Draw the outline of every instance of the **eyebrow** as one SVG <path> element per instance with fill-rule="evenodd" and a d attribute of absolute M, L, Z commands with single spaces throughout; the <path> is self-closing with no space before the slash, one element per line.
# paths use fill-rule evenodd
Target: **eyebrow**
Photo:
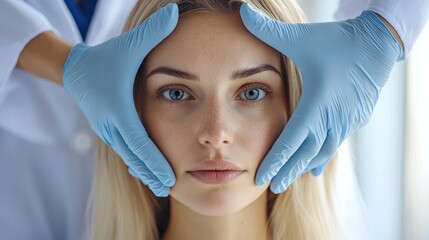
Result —
<path fill-rule="evenodd" d="M 245 78 L 266 71 L 272 71 L 276 73 L 280 76 L 282 76 L 281 72 L 276 68 L 273 66 L 269 64 L 264 64 L 257 67 L 251 68 L 247 68 L 238 70 L 233 73 L 231 78 L 234 80 L 237 79 Z M 169 67 L 162 66 L 155 69 L 150 72 L 146 77 L 147 78 L 155 74 L 163 74 L 178 78 L 197 81 L 199 80 L 198 76 L 194 74 L 180 70 Z"/>
<path fill-rule="evenodd" d="M 249 77 L 256 74 L 266 71 L 273 71 L 279 75 L 279 76 L 283 76 L 282 75 L 278 69 L 273 66 L 269 64 L 264 64 L 254 68 L 248 68 L 240 70 L 238 70 L 232 75 L 232 79 L 237 79 Z"/>

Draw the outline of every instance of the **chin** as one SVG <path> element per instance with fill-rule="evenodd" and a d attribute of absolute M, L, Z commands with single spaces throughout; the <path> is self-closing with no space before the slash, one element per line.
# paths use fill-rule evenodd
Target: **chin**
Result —
<path fill-rule="evenodd" d="M 258 187 L 254 185 L 252 186 L 243 186 L 239 188 L 235 187 L 228 187 L 222 186 L 211 188 L 196 189 L 185 191 L 181 191 L 178 189 L 172 189 L 171 196 L 172 197 L 186 207 L 196 213 L 201 215 L 217 217 L 230 215 L 239 212 L 248 206 L 264 193 L 267 188 L 265 187 Z"/>
<path fill-rule="evenodd" d="M 194 202 L 187 206 L 192 210 L 199 214 L 207 216 L 224 216 L 228 215 L 233 214 L 241 210 L 251 203 L 253 199 L 248 199 L 249 197 L 244 196 L 237 192 L 229 192 L 222 189 L 214 189 L 200 195 L 196 198 L 189 200 Z"/>

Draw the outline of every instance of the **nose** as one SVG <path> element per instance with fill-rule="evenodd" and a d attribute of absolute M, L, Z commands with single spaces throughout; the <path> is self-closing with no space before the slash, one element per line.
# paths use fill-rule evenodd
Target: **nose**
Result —
<path fill-rule="evenodd" d="M 204 109 L 204 113 L 201 117 L 200 129 L 199 134 L 199 143 L 206 147 L 218 149 L 231 145 L 233 141 L 233 121 L 232 112 L 228 111 L 227 103 L 223 104 L 220 101 L 214 102 Z"/>

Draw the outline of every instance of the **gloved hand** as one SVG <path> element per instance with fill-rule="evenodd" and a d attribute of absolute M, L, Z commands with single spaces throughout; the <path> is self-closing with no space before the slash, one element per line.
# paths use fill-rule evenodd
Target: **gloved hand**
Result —
<path fill-rule="evenodd" d="M 64 66 L 63 77 L 64 87 L 77 101 L 89 121 L 92 128 L 105 143 L 109 145 L 118 153 L 129 168 L 129 173 L 138 178 L 158 196 L 168 196 L 170 188 L 175 182 L 175 176 L 169 163 L 148 136 L 137 114 L 133 98 L 133 87 L 136 74 L 142 61 L 151 50 L 174 30 L 178 20 L 178 8 L 176 4 L 170 4 L 155 13 L 140 25 L 123 34 L 97 46 L 90 47 L 85 44 L 78 44 L 72 49 Z"/>
<path fill-rule="evenodd" d="M 374 12 L 364 11 L 359 17 L 341 22 L 306 24 L 287 24 L 272 20 L 253 9 L 247 4 L 242 4 L 240 11 L 242 20 L 247 29 L 258 38 L 290 58 L 298 67 L 302 73 L 303 87 L 301 98 L 298 105 L 281 134 L 260 165 L 256 177 L 256 184 L 261 185 L 271 180 L 270 188 L 275 193 L 283 192 L 298 177 L 305 171 L 312 170 L 315 176 L 322 172 L 325 165 L 334 155 L 339 146 L 347 136 L 367 123 L 372 113 L 382 88 L 387 81 L 395 63 L 400 57 L 402 53 L 401 47 L 386 26 Z"/>

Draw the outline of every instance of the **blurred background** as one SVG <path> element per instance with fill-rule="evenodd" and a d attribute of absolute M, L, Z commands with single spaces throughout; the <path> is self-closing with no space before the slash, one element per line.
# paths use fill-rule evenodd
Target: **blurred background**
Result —
<path fill-rule="evenodd" d="M 369 123 L 351 136 L 341 147 L 351 154 L 358 182 L 366 209 L 366 217 L 370 239 L 385 240 L 413 239 L 420 240 L 429 240 L 429 107 L 429 66 L 425 66 L 429 53 L 429 23 L 420 36 L 407 60 L 396 64 L 390 79 L 384 88 Z M 297 0 L 308 16 L 310 22 L 323 22 L 335 20 L 335 15 L 339 5 L 339 0 Z"/>

